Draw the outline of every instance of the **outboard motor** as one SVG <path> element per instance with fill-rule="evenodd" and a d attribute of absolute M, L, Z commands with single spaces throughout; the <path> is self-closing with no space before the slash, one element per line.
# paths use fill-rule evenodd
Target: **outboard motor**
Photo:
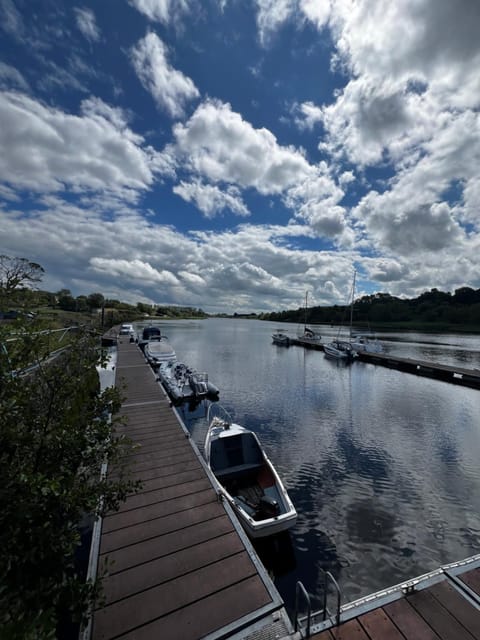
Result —
<path fill-rule="evenodd" d="M 258 510 L 258 515 L 262 518 L 270 518 L 278 516 L 280 513 L 280 508 L 278 502 L 274 499 L 265 495 L 260 498 Z"/>

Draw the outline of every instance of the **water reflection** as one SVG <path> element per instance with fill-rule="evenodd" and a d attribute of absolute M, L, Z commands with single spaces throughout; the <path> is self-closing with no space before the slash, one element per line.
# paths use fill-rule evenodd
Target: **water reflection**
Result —
<path fill-rule="evenodd" d="M 207 373 L 220 390 L 220 402 L 239 423 L 256 431 L 280 475 L 299 513 L 297 524 L 283 541 L 269 540 L 254 544 L 290 610 L 294 607 L 295 582 L 300 579 L 311 593 L 321 594 L 321 569 L 332 571 L 348 601 L 480 551 L 480 391 L 359 362 L 347 366 L 324 358 L 323 354 L 297 347 L 283 348 L 271 344 L 271 334 L 278 327 L 272 323 L 241 320 L 210 320 L 202 322 L 166 322 L 164 328 L 181 360 Z M 479 339 L 475 336 L 395 334 L 381 336 L 391 353 L 480 368 Z M 198 406 L 181 408 L 181 414 L 201 451 L 207 430 L 205 401 Z M 325 336 L 337 334 L 334 327 L 321 331 Z M 296 326 L 284 327 L 295 336 Z"/>

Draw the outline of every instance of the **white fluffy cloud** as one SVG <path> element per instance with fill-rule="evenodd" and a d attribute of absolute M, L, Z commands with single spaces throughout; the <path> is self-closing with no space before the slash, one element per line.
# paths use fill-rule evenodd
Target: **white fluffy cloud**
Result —
<path fill-rule="evenodd" d="M 174 134 L 176 142 L 175 153 L 185 161 L 192 172 L 205 177 L 214 182 L 222 181 L 244 188 L 253 187 L 262 195 L 279 194 L 310 174 L 312 169 L 302 153 L 290 146 L 280 146 L 272 133 L 264 128 L 256 129 L 238 113 L 232 111 L 231 106 L 216 100 L 207 100 L 199 106 L 187 123 L 174 125 Z"/>
<path fill-rule="evenodd" d="M 12 186 L 39 191 L 53 191 L 65 188 L 83 188 L 95 190 L 140 190 L 150 187 L 161 160 L 154 150 L 144 145 L 144 139 L 130 129 L 121 110 L 112 108 L 99 99 L 90 99 L 83 102 L 81 115 L 73 115 L 46 105 L 25 95 L 3 91 L 0 95 L 0 146 L 3 150 L 0 159 L 0 179 Z"/>
<path fill-rule="evenodd" d="M 192 81 L 180 71 L 173 68 L 167 61 L 167 48 L 160 38 L 154 33 L 150 32 L 131 49 L 131 59 L 136 72 L 144 88 L 151 93 L 158 106 L 165 111 L 172 117 L 179 118 L 183 116 L 186 104 L 199 96 L 199 92 Z"/>
<path fill-rule="evenodd" d="M 136 9 L 144 14 L 151 20 L 160 22 L 166 24 L 176 19 L 180 16 L 190 11 L 190 0 L 130 0 L 130 2 Z"/>
<path fill-rule="evenodd" d="M 90 9 L 86 8 L 74 8 L 77 25 L 79 29 L 86 39 L 92 42 L 97 42 L 100 38 L 100 31 L 97 25 L 94 12 Z"/>
<path fill-rule="evenodd" d="M 143 284 L 152 285 L 158 284 L 169 285 L 174 285 L 178 284 L 178 280 L 173 273 L 165 269 L 160 270 L 153 267 L 148 263 L 138 259 L 129 260 L 125 259 L 95 257 L 90 260 L 91 267 L 97 272 L 104 273 L 109 277 L 127 279 L 130 281 L 137 281 Z"/>
<path fill-rule="evenodd" d="M 188 202 L 194 202 L 198 209 L 204 213 L 207 218 L 212 218 L 226 209 L 227 209 L 240 216 L 249 216 L 250 212 L 242 200 L 239 190 L 233 186 L 228 187 L 226 191 L 220 190 L 217 186 L 204 184 L 197 180 L 190 182 L 181 181 L 179 185 L 174 186 L 173 191 L 178 195 Z"/>

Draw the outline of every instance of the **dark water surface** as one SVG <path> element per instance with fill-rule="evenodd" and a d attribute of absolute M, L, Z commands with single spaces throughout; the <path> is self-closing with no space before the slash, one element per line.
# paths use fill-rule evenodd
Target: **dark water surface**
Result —
<path fill-rule="evenodd" d="M 285 538 L 263 541 L 256 546 L 290 611 L 293 607 L 296 580 L 301 580 L 309 592 L 320 594 L 319 568 L 330 570 L 341 586 L 344 603 L 446 564 L 480 552 L 480 391 L 359 362 L 348 366 L 326 359 L 323 353 L 296 347 L 277 347 L 270 340 L 276 324 L 251 320 L 214 319 L 202 321 L 160 322 L 176 351 L 178 359 L 208 373 L 210 380 L 220 388 L 220 402 L 240 424 L 255 431 L 281 476 L 298 512 L 298 523 Z M 480 336 L 392 334 L 382 336 L 388 353 L 446 363 L 459 363 L 468 368 L 480 368 Z M 202 451 L 207 425 L 203 405 L 193 413 L 182 413 L 193 438 Z M 297 325 L 282 325 L 282 330 L 295 337 Z M 335 328 L 322 328 L 322 334 L 336 335 Z"/>

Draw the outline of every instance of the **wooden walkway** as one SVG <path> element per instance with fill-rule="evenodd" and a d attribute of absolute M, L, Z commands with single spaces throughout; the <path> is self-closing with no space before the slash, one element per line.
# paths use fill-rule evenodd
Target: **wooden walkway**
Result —
<path fill-rule="evenodd" d="M 135 477 L 144 482 L 141 491 L 127 498 L 118 511 L 103 518 L 100 546 L 99 572 L 107 570 L 104 586 L 105 603 L 93 614 L 91 637 L 95 640 L 120 638 L 125 640 L 223 638 L 259 620 L 279 619 L 283 614 L 283 603 L 227 505 L 220 501 L 200 456 L 136 344 L 119 339 L 116 384 L 126 396 L 120 413 L 128 420 L 123 430 L 138 446 L 128 460 Z"/>
<path fill-rule="evenodd" d="M 459 366 L 451 365 L 445 365 L 433 362 L 413 359 L 387 354 L 380 353 L 358 352 L 358 360 L 365 362 L 390 368 L 417 375 L 432 378 L 467 387 L 480 389 L 480 370 L 476 369 L 466 369 Z M 310 349 L 324 351 L 323 344 L 314 344 L 291 338 L 290 345 L 299 346 Z"/>
<path fill-rule="evenodd" d="M 472 559 L 445 567 L 397 588 L 393 588 L 342 608 L 341 619 L 346 620 L 338 626 L 311 635 L 312 640 L 480 640 L 480 555 Z"/>

